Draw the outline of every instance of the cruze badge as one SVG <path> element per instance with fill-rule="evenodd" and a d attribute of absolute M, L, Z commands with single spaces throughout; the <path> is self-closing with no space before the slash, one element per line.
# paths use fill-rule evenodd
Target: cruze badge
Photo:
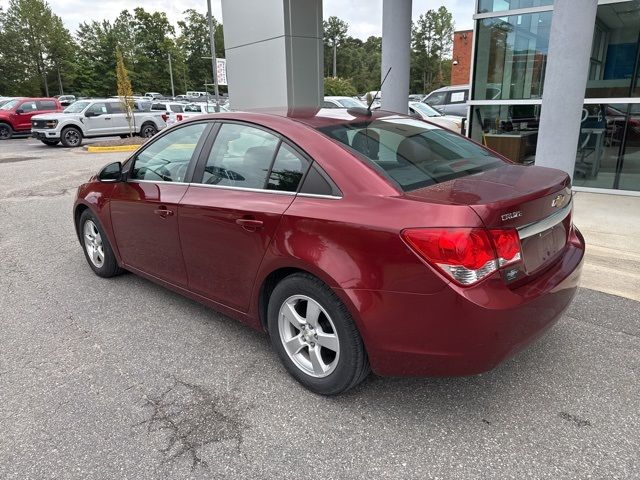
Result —
<path fill-rule="evenodd" d="M 552 207 L 553 207 L 559 208 L 566 204 L 566 199 L 565 195 L 562 194 L 558 194 L 552 201 Z"/>
<path fill-rule="evenodd" d="M 505 221 L 517 218 L 522 216 L 522 211 L 514 211 L 516 212 L 512 212 L 505 214 L 501 215 L 501 220 L 504 221 Z"/>

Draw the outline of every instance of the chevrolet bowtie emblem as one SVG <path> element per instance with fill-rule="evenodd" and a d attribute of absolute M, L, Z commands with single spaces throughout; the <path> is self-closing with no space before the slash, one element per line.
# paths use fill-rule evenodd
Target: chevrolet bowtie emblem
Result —
<path fill-rule="evenodd" d="M 566 198 L 564 194 L 558 194 L 552 201 L 552 207 L 560 208 L 566 204 Z"/>

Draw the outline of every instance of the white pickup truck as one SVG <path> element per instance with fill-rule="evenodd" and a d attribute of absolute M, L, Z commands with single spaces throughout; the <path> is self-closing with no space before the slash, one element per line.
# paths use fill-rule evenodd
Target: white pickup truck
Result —
<path fill-rule="evenodd" d="M 40 140 L 46 145 L 55 146 L 60 142 L 66 147 L 79 147 L 82 143 L 83 138 L 91 138 L 113 136 L 125 136 L 129 134 L 129 125 L 121 103 L 116 99 L 93 99 L 76 101 L 61 113 L 54 113 L 37 115 L 32 117 L 32 136 Z M 132 130 L 134 134 L 147 138 L 152 136 L 167 125 L 159 112 L 146 111 L 134 108 Z"/>

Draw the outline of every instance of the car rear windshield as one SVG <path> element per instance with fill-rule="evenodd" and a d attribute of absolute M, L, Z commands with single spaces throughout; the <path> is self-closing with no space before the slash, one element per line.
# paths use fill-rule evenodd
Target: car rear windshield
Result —
<path fill-rule="evenodd" d="M 496 168 L 504 164 L 504 161 L 494 156 L 488 151 L 461 136 L 418 120 L 401 117 L 392 117 L 364 122 L 352 122 L 320 127 L 320 131 L 357 152 L 388 178 L 399 185 L 403 191 L 409 191 Z"/>

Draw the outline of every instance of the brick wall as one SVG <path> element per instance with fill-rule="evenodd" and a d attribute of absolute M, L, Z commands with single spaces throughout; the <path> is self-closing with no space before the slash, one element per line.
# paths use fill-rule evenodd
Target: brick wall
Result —
<path fill-rule="evenodd" d="M 466 30 L 464 31 L 458 31 L 454 33 L 453 50 L 453 60 L 451 76 L 451 85 L 469 84 L 470 73 L 472 58 L 472 50 L 473 30 Z"/>

